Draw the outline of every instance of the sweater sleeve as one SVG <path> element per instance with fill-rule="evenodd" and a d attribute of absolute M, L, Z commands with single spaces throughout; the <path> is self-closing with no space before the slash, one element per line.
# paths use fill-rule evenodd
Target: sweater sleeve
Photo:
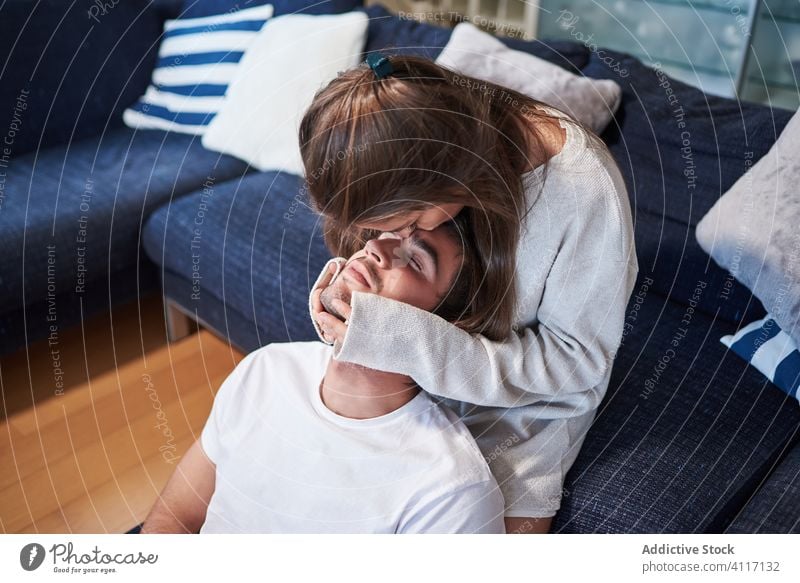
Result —
<path fill-rule="evenodd" d="M 515 407 L 564 397 L 569 393 L 585 392 L 604 385 L 602 381 L 621 341 L 626 308 L 638 271 L 630 224 L 625 225 L 615 204 L 596 196 L 589 199 L 579 218 L 570 218 L 574 223 L 563 238 L 549 272 L 537 311 L 537 323 L 517 330 L 505 341 L 492 341 L 480 335 L 472 335 L 437 316 L 404 303 L 362 292 L 352 293 L 352 311 L 344 341 L 334 346 L 334 358 L 374 369 L 411 376 L 422 388 L 435 395 L 485 406 Z"/>

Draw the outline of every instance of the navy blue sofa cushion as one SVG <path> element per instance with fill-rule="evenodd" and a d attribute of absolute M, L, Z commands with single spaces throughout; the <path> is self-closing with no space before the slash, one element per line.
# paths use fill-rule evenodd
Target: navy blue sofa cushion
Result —
<path fill-rule="evenodd" d="M 118 3 L 104 13 L 98 12 L 94 19 L 89 17 L 90 2 L 65 3 L 59 0 L 43 0 L 33 3 L 27 0 L 9 0 L 0 4 L 0 52 L 3 56 L 3 66 L 0 71 L 0 140 L 13 130 L 11 156 L 15 157 L 32 150 L 99 134 L 107 127 L 122 126 L 121 112 L 139 97 L 147 86 L 154 63 L 164 15 L 160 7 L 147 0 L 127 0 Z M 15 108 L 20 96 L 24 97 L 24 109 Z"/>
<path fill-rule="evenodd" d="M 747 503 L 730 526 L 726 529 L 725 533 L 771 533 L 775 534 L 800 533 L 800 471 L 800 433 L 795 432 L 796 441 L 774 470 L 770 474 L 754 495 Z"/>
<path fill-rule="evenodd" d="M 379 3 L 360 9 L 369 16 L 368 33 L 364 56 L 375 51 L 384 51 L 388 54 L 409 54 L 425 57 L 434 60 L 441 52 L 452 34 L 452 29 L 445 26 L 429 24 L 409 18 L 401 17 Z M 497 37 L 508 47 L 525 52 L 547 60 L 575 73 L 585 66 L 588 61 L 589 49 L 578 43 L 567 41 L 531 41 L 510 37 Z"/>
<path fill-rule="evenodd" d="M 553 524 L 553 532 L 677 533 L 722 532 L 755 490 L 800 427 L 800 409 L 795 401 L 721 344 L 718 337 L 733 330 L 734 325 L 699 312 L 689 313 L 686 306 L 668 300 L 640 278 L 629 306 L 624 337 L 615 362 L 609 388 L 579 454 L 566 479 L 562 506 Z M 800 506 L 797 498 L 793 500 L 795 513 Z"/>
<path fill-rule="evenodd" d="M 162 268 L 162 277 L 177 276 L 188 284 L 179 292 L 168 296 L 201 320 L 208 322 L 235 345 L 248 352 L 269 342 L 316 339 L 308 311 L 308 296 L 311 286 L 329 255 L 321 235 L 319 217 L 308 208 L 301 192 L 302 180 L 296 175 L 274 172 L 251 174 L 201 190 L 165 205 L 155 211 L 144 227 L 143 244 L 148 256 Z M 198 208 L 204 211 L 198 219 Z"/>
<path fill-rule="evenodd" d="M 442 26 L 436 26 L 410 19 L 402 18 L 388 10 L 379 3 L 359 9 L 368 16 L 368 28 L 366 45 L 363 57 L 374 51 L 384 51 L 388 54 L 408 54 L 435 59 L 447 43 L 452 33 L 452 29 Z"/>
<path fill-rule="evenodd" d="M 581 72 L 588 77 L 613 80 L 622 86 L 622 103 L 615 119 L 601 136 L 610 148 L 625 177 L 636 223 L 636 243 L 641 273 L 654 278 L 654 288 L 677 301 L 696 304 L 697 308 L 732 322 L 748 322 L 764 316 L 765 310 L 749 289 L 735 281 L 726 270 L 720 269 L 699 246 L 695 238 L 695 225 L 745 171 L 768 151 L 792 115 L 791 111 L 709 95 L 696 88 L 665 76 L 632 56 L 607 50 L 601 60 L 594 52 Z M 698 278 L 709 284 L 699 299 L 693 303 L 693 291 Z M 623 78 L 614 67 L 620 67 L 628 73 Z"/>
<path fill-rule="evenodd" d="M 350 11 L 363 4 L 363 0 L 250 0 L 244 4 L 237 0 L 184 0 L 181 17 L 186 18 L 202 17 L 224 13 L 234 10 L 253 7 L 265 4 L 272 4 L 274 8 L 273 16 L 277 16 L 285 14 L 336 14 Z"/>
<path fill-rule="evenodd" d="M 8 169 L 5 186 L 5 198 L 0 214 L 0 247 L 7 251 L 0 256 L 0 315 L 48 300 L 48 291 L 58 294 L 74 294 L 81 282 L 86 290 L 98 282 L 102 286 L 111 274 L 128 273 L 126 281 L 135 290 L 141 225 L 152 211 L 173 197 L 198 189 L 207 181 L 222 181 L 247 172 L 247 165 L 239 160 L 204 149 L 197 137 L 158 131 L 139 131 L 121 128 L 100 136 L 18 157 Z M 6 329 L 0 348 L 14 342 Z M 66 316 L 66 310 L 59 310 L 59 315 Z"/>

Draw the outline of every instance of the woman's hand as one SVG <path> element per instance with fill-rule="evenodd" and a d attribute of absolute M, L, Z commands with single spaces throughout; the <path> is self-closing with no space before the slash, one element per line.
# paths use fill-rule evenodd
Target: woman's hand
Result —
<path fill-rule="evenodd" d="M 352 310 L 350 305 L 338 298 L 333 300 L 333 308 L 344 317 L 344 322 L 332 314 L 324 310 L 320 302 L 320 310 L 317 314 L 317 321 L 327 341 L 341 344 L 344 340 L 347 330 L 347 323 L 350 317 Z M 316 294 L 316 301 L 319 301 L 319 294 Z"/>
<path fill-rule="evenodd" d="M 347 303 L 338 299 L 334 300 L 334 309 L 344 317 L 344 321 L 326 311 L 320 300 L 321 292 L 329 286 L 338 269 L 338 265 L 334 260 L 328 263 L 324 274 L 320 276 L 310 296 L 311 310 L 312 317 L 317 324 L 326 342 L 333 343 L 337 340 L 343 342 L 347 327 L 346 322 L 351 313 L 351 308 Z"/>

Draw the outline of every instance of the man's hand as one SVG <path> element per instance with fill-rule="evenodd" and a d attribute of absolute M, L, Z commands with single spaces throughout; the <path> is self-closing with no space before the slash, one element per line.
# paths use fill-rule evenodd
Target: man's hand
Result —
<path fill-rule="evenodd" d="M 216 466 L 206 455 L 198 439 L 183 457 L 143 524 L 140 534 L 167 533 L 197 533 L 205 521 L 208 504 L 215 489 Z"/>

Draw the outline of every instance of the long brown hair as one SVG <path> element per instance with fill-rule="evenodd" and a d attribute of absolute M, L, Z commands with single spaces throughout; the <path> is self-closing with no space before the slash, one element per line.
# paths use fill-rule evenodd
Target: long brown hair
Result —
<path fill-rule="evenodd" d="M 390 55 L 393 72 L 380 80 L 365 62 L 342 73 L 318 91 L 300 123 L 299 140 L 307 186 L 313 205 L 325 218 L 325 240 L 333 254 L 348 257 L 376 232 L 356 227 L 355 223 L 373 223 L 446 203 L 463 203 L 467 225 L 485 274 L 474 300 L 477 310 L 458 324 L 468 331 L 494 338 L 506 338 L 511 333 L 516 302 L 514 275 L 521 224 L 528 210 L 522 174 L 546 159 L 544 143 L 536 123 L 554 118 L 539 107 L 547 104 L 505 87 L 460 74 L 421 56 Z M 587 127 L 564 113 L 566 122 L 575 124 L 603 148 L 603 142 Z M 547 168 L 544 164 L 542 177 L 546 179 Z"/>
<path fill-rule="evenodd" d="M 503 340 L 509 333 L 483 324 L 489 320 L 490 312 L 484 309 L 475 299 L 479 294 L 485 278 L 487 266 L 478 252 L 474 239 L 469 232 L 468 218 L 465 213 L 459 213 L 456 217 L 443 223 L 440 228 L 445 229 L 460 250 L 460 265 L 450 284 L 449 288 L 432 312 L 446 320 L 469 331 L 475 327 L 492 340 Z"/>

